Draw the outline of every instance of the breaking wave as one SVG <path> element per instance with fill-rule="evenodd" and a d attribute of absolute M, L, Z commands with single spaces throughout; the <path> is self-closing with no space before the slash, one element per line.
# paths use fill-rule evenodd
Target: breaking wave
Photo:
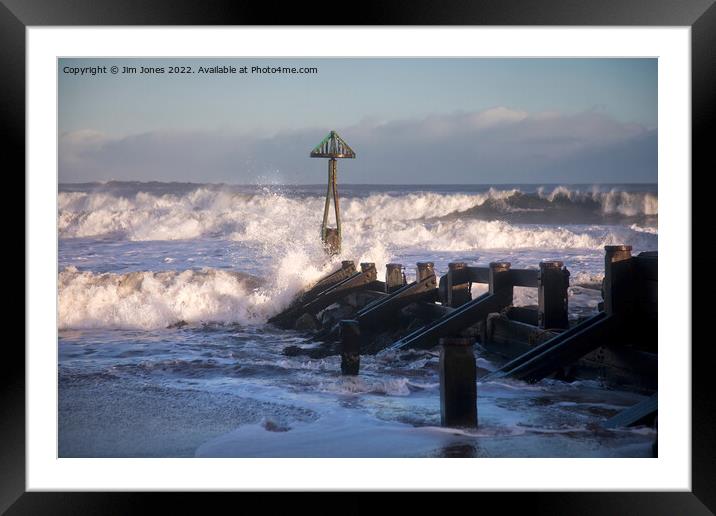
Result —
<path fill-rule="evenodd" d="M 216 238 L 231 240 L 254 256 L 270 257 L 270 269 L 261 281 L 254 277 L 222 268 L 126 272 L 91 272 L 74 268 L 72 259 L 59 274 L 59 328 L 100 328 L 155 329 L 177 324 L 224 323 L 259 324 L 288 305 L 297 292 L 337 266 L 341 259 L 375 262 L 379 279 L 383 279 L 386 264 L 397 256 L 409 258 L 470 251 L 494 250 L 510 256 L 509 250 L 567 250 L 588 256 L 608 245 L 629 243 L 636 249 L 656 249 L 658 238 L 657 227 L 643 217 L 657 214 L 656 194 L 632 192 L 582 192 L 562 188 L 526 194 L 516 189 L 492 189 L 479 193 L 418 192 L 402 194 L 378 193 L 342 198 L 343 242 L 341 255 L 327 259 L 317 235 L 324 201 L 315 191 L 285 194 L 277 191 L 241 192 L 208 186 L 195 186 L 178 192 L 154 191 L 62 191 L 59 195 L 59 238 L 88 237 L 110 241 L 159 241 Z M 499 216 L 485 216 L 499 204 L 503 214 L 531 203 L 562 214 L 563 206 L 579 206 L 602 213 L 601 224 L 579 224 L 567 217 L 565 223 L 522 222 Z M 574 285 L 598 286 L 602 277 L 574 277 Z M 615 212 L 624 217 L 638 217 L 625 224 L 604 223 Z M 163 256 L 161 265 L 172 263 L 173 258 Z"/>
<path fill-rule="evenodd" d="M 574 190 L 561 186 L 550 190 L 540 187 L 536 193 L 524 193 L 516 190 L 503 197 L 490 197 L 483 202 L 455 215 L 468 216 L 485 219 L 502 219 L 514 222 L 579 224 L 621 223 L 629 221 L 635 221 L 655 223 L 658 216 L 658 196 L 650 192 L 629 192 L 617 190 L 601 191 L 597 188 L 590 190 Z"/>
<path fill-rule="evenodd" d="M 119 329 L 157 329 L 179 324 L 198 324 L 211 323 L 252 325 L 265 323 L 268 318 L 287 306 L 300 290 L 337 267 L 340 259 L 320 260 L 303 250 L 293 250 L 277 259 L 275 268 L 268 281 L 244 273 L 220 269 L 206 268 L 199 270 L 169 271 L 141 271 L 125 273 L 101 273 L 79 270 L 72 265 L 59 272 L 58 285 L 58 329 L 114 328 Z M 375 255 L 366 254 L 364 260 L 378 261 L 383 269 L 388 258 L 381 258 L 379 249 Z"/>
<path fill-rule="evenodd" d="M 105 328 L 145 329 L 166 327 L 180 322 L 195 323 L 207 321 L 224 322 L 250 322 L 258 317 L 269 299 L 258 288 L 255 278 L 239 273 L 210 269 L 199 271 L 134 272 L 125 274 L 82 272 L 73 267 L 68 267 L 59 273 L 59 328 Z"/>
<path fill-rule="evenodd" d="M 346 235 L 353 235 L 356 239 L 388 237 L 391 243 L 407 241 L 432 249 L 461 250 L 475 248 L 519 248 L 532 246 L 594 248 L 616 242 L 608 236 L 592 235 L 564 227 L 579 224 L 603 225 L 631 221 L 630 233 L 655 233 L 658 201 L 656 194 L 646 192 L 600 191 L 581 191 L 559 187 L 549 191 L 540 188 L 536 193 L 523 193 L 516 189 L 504 190 L 491 189 L 482 193 L 463 194 L 426 192 L 395 195 L 385 193 L 341 199 L 342 217 Z M 59 233 L 61 238 L 110 236 L 135 241 L 189 239 L 220 236 L 247 242 L 300 240 L 308 227 L 314 239 L 325 200 L 319 196 L 293 196 L 267 191 L 255 195 L 206 187 L 198 187 L 181 195 L 138 192 L 133 195 L 116 195 L 106 192 L 61 192 L 59 196 Z M 555 229 L 535 229 L 533 224 L 562 225 Z M 531 224 L 527 232 L 518 224 Z M 614 235 L 623 242 L 624 234 Z"/>

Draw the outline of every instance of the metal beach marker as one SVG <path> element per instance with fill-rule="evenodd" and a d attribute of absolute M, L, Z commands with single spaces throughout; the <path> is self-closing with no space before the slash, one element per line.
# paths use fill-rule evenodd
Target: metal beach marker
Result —
<path fill-rule="evenodd" d="M 321 233 L 322 241 L 326 249 L 329 254 L 339 254 L 341 247 L 341 227 L 339 201 L 337 187 L 337 158 L 356 158 L 355 153 L 341 137 L 335 131 L 331 131 L 310 153 L 310 157 L 321 158 L 329 158 L 328 167 L 328 184 Z M 328 228 L 328 219 L 331 197 L 333 198 L 334 204 L 336 223 L 336 228 Z"/>

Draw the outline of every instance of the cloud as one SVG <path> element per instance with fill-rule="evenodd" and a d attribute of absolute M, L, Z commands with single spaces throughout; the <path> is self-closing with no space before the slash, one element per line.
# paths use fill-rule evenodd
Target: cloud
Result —
<path fill-rule="evenodd" d="M 555 182 L 560 183 L 657 181 L 657 132 L 636 124 L 622 123 L 597 110 L 573 114 L 529 113 L 504 107 L 480 111 L 432 115 L 424 118 L 384 121 L 367 119 L 349 127 L 308 128 L 262 137 L 224 130 L 210 131 L 163 131 L 115 137 L 88 130 L 67 133 L 60 136 L 59 169 L 61 182 L 72 182 L 116 180 L 251 183 L 261 182 L 322 183 L 325 179 L 326 164 L 307 156 L 329 129 L 336 129 L 357 152 L 357 160 L 344 160 L 339 167 L 341 181 L 347 183 L 458 183 Z"/>

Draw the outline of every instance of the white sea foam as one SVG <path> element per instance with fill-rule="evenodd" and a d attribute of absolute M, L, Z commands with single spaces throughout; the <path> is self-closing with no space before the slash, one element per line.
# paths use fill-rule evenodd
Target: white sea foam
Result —
<path fill-rule="evenodd" d="M 627 242 L 638 248 L 647 248 L 653 245 L 654 237 L 622 227 L 591 227 L 587 226 L 571 227 L 539 225 L 512 224 L 504 221 L 490 221 L 471 219 L 457 219 L 437 222 L 392 220 L 374 221 L 349 221 L 344 223 L 346 240 L 355 244 L 365 245 L 365 241 L 379 241 L 388 243 L 394 248 L 418 248 L 429 251 L 461 251 L 487 249 L 602 249 L 606 245 L 614 245 Z"/>
<path fill-rule="evenodd" d="M 168 194 L 158 195 L 143 192 L 127 197 L 101 192 L 83 193 L 62 191 L 59 195 L 59 233 L 61 237 L 84 237 L 116 234 L 134 241 L 191 239 L 203 236 L 224 235 L 239 241 L 260 241 L 268 244 L 301 238 L 304 228 L 311 228 L 314 237 L 324 201 L 319 195 L 302 198 L 281 195 L 274 192 L 252 195 L 200 187 L 183 195 Z M 400 195 L 379 194 L 344 199 L 342 203 L 342 220 L 360 238 L 361 233 L 372 239 L 390 233 L 390 241 L 423 242 L 443 238 L 432 246 L 443 246 L 446 239 L 451 242 L 447 249 L 464 249 L 477 246 L 506 247 L 542 246 L 557 242 L 556 247 L 591 247 L 603 245 L 609 241 L 588 239 L 562 230 L 553 235 L 537 231 L 525 240 L 525 233 L 494 221 L 476 220 L 467 216 L 461 217 L 462 212 L 482 205 L 488 200 L 506 203 L 519 191 L 491 189 L 485 193 L 465 194 L 449 194 L 425 192 Z M 550 192 L 538 190 L 538 196 L 551 202 L 565 198 L 575 203 L 598 202 L 604 214 L 619 213 L 625 215 L 658 215 L 658 199 L 655 194 L 639 192 L 585 192 L 559 187 Z M 453 214 L 457 218 L 441 221 L 435 219 Z M 635 232 L 645 231 L 635 225 L 631 228 Z"/>
<path fill-rule="evenodd" d="M 71 266 L 59 273 L 59 328 L 87 328 L 102 327 L 147 329 L 165 327 L 180 321 L 191 323 L 207 321 L 248 323 L 264 318 L 269 308 L 269 297 L 260 288 L 252 290 L 246 276 L 221 270 L 207 269 L 202 271 L 134 272 L 125 274 L 81 272 Z"/>
<path fill-rule="evenodd" d="M 273 256 L 270 274 L 266 274 L 266 283 L 257 286 L 244 276 L 221 269 L 96 274 L 68 267 L 59 274 L 59 328 L 111 327 L 116 328 L 162 328 L 181 321 L 189 323 L 210 322 L 260 323 L 288 305 L 296 293 L 339 266 L 342 259 L 375 262 L 380 280 L 384 278 L 385 265 L 396 256 L 416 256 L 467 251 L 544 249 L 585 250 L 584 254 L 601 253 L 604 245 L 629 243 L 637 249 L 654 249 L 659 235 L 634 226 L 517 224 L 501 220 L 483 220 L 460 215 L 462 211 L 491 199 L 508 199 L 516 190 L 492 190 L 479 194 L 418 193 L 402 195 L 377 194 L 343 200 L 343 243 L 341 255 L 327 258 L 317 237 L 324 200 L 318 197 L 297 198 L 268 191 L 252 195 L 201 187 L 184 194 L 157 195 L 143 192 L 127 197 L 101 192 L 85 193 L 61 192 L 59 198 L 59 232 L 61 238 L 117 235 L 117 239 L 135 241 L 189 239 L 218 236 L 249 246 L 262 256 Z M 517 289 L 515 304 L 534 304 L 534 291 Z M 572 283 L 598 283 L 602 277 L 572 276 Z M 174 254 L 161 258 L 163 265 L 183 262 Z M 571 191 L 557 189 L 548 195 L 555 197 Z"/>
<path fill-rule="evenodd" d="M 243 274 L 219 269 L 152 272 L 146 271 L 121 274 L 80 271 L 72 266 L 60 271 L 58 284 L 59 298 L 59 328 L 131 328 L 144 329 L 163 328 L 182 321 L 191 324 L 208 322 L 254 324 L 264 323 L 266 319 L 287 306 L 298 292 L 329 272 L 339 267 L 341 255 L 328 260 L 321 249 L 291 247 L 284 250 L 267 282 L 259 284 L 256 279 Z M 384 278 L 385 264 L 390 258 L 381 244 L 362 250 L 361 261 L 375 261 L 380 278 Z"/>
<path fill-rule="evenodd" d="M 658 229 L 655 227 L 644 227 L 640 226 L 637 224 L 633 224 L 629 226 L 633 231 L 651 234 L 655 234 L 654 235 L 658 234 Z"/>
<path fill-rule="evenodd" d="M 602 191 L 595 187 L 590 190 L 576 190 L 563 186 L 559 186 L 549 191 L 542 187 L 538 188 L 538 195 L 542 198 L 554 202 L 560 198 L 567 199 L 575 203 L 591 201 L 600 205 L 603 213 L 608 214 L 616 213 L 628 216 L 644 215 L 653 216 L 658 215 L 658 197 L 655 193 L 647 192 L 627 192 L 616 189 L 612 189 L 608 191 Z"/>
<path fill-rule="evenodd" d="M 318 389 L 325 392 L 330 392 L 342 394 L 363 394 L 367 393 L 388 395 L 389 396 L 408 396 L 410 393 L 410 381 L 406 378 L 367 378 L 359 376 L 357 377 L 341 377 L 338 381 L 322 382 L 318 387 Z"/>

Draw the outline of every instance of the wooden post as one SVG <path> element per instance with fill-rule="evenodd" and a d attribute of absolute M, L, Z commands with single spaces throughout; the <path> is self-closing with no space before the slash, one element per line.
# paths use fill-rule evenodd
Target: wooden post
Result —
<path fill-rule="evenodd" d="M 434 262 L 417 262 L 417 281 L 421 281 L 429 277 L 434 275 Z"/>
<path fill-rule="evenodd" d="M 568 329 L 568 297 L 569 273 L 561 261 L 544 261 L 539 264 L 540 269 L 538 277 L 538 324 L 541 329 Z"/>
<path fill-rule="evenodd" d="M 463 305 L 471 300 L 470 284 L 468 280 L 467 265 L 465 262 L 452 262 L 448 264 L 449 269 L 447 276 L 447 305 L 454 308 Z"/>
<path fill-rule="evenodd" d="M 360 366 L 360 330 L 358 320 L 340 320 L 341 346 L 341 371 L 342 375 L 358 375 Z"/>
<path fill-rule="evenodd" d="M 477 401 L 476 368 L 473 346 L 474 339 L 461 337 L 457 338 L 440 338 L 441 347 L 439 365 L 440 379 L 441 425 L 447 427 L 460 427 L 477 428 Z"/>
<path fill-rule="evenodd" d="M 494 294 L 500 291 L 509 289 L 511 294 L 513 288 L 509 272 L 510 272 L 511 262 L 493 262 L 489 264 L 489 274 L 488 278 L 489 288 L 489 293 Z"/>
<path fill-rule="evenodd" d="M 371 281 L 375 281 L 378 276 L 378 272 L 375 268 L 375 263 L 371 262 L 364 262 L 360 264 L 360 271 L 365 274 L 371 277 Z"/>
<path fill-rule="evenodd" d="M 390 263 L 386 265 L 386 292 L 389 294 L 401 288 L 406 284 L 405 275 L 403 272 L 403 265 L 398 263 Z"/>
<path fill-rule="evenodd" d="M 603 293 L 604 301 L 604 311 L 609 315 L 629 313 L 633 307 L 633 266 L 631 253 L 632 247 L 628 245 L 616 245 L 614 246 L 605 246 L 605 273 Z"/>

